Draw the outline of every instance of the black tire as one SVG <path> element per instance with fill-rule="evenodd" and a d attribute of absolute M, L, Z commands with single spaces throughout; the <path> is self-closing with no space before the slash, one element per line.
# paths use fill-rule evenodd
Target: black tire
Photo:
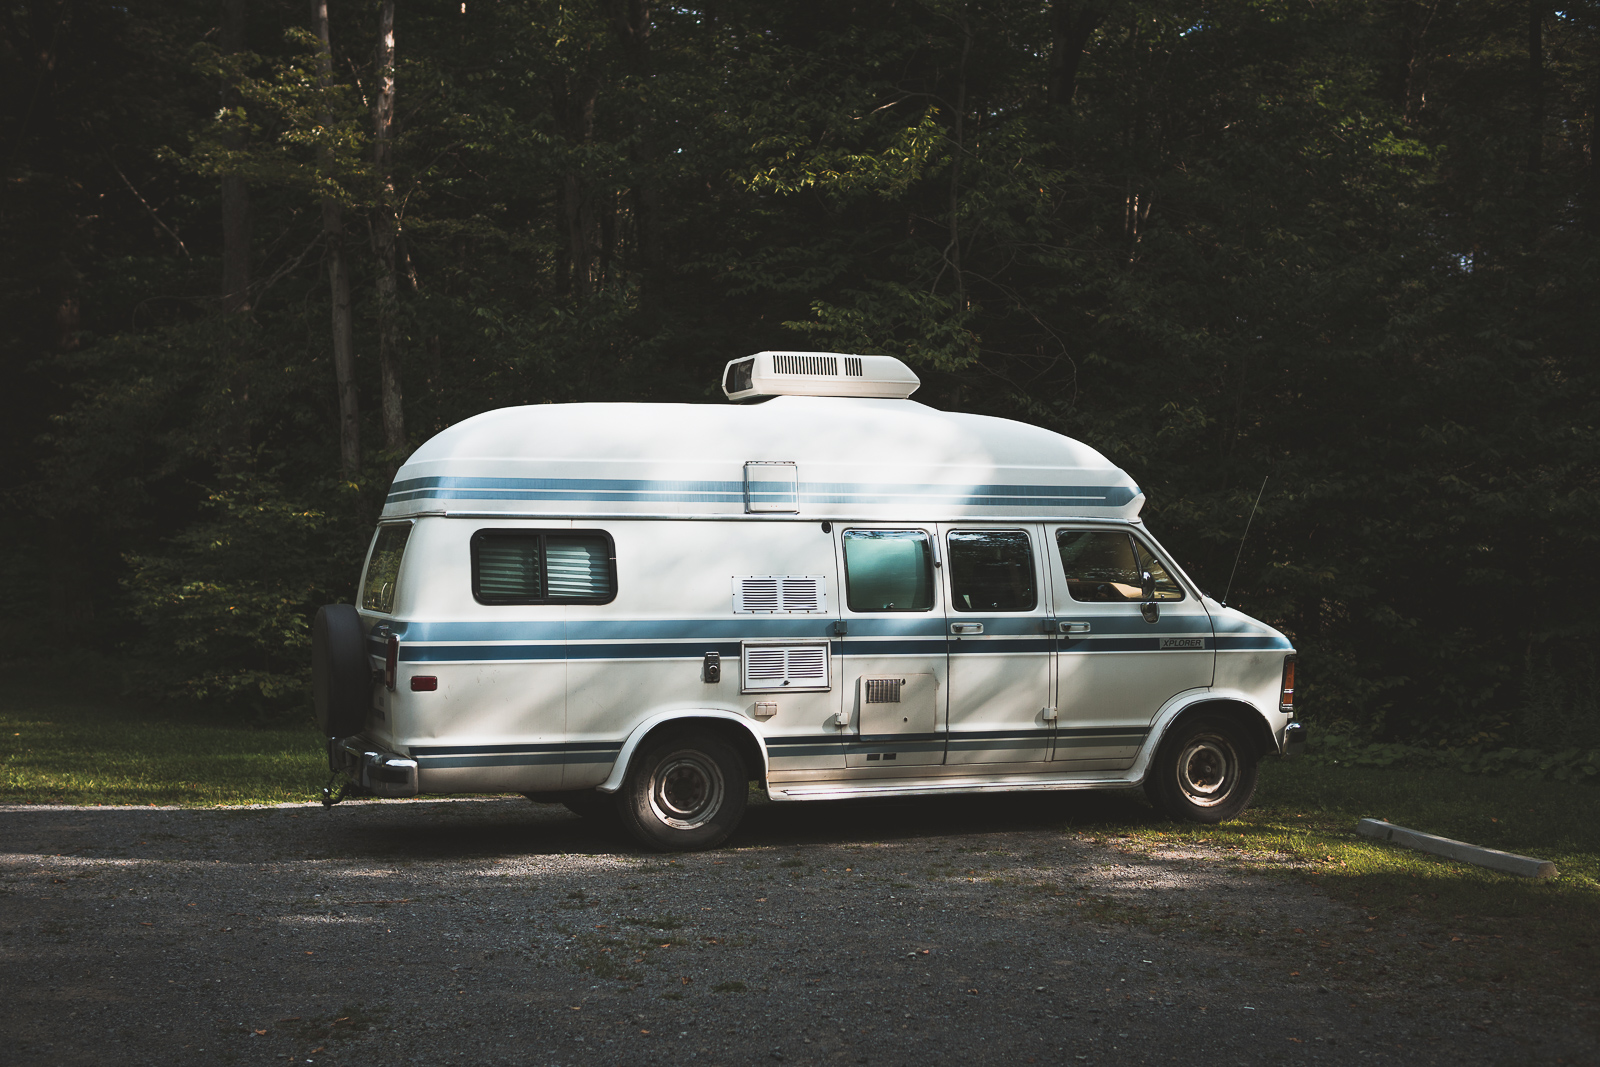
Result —
<path fill-rule="evenodd" d="M 659 851 L 692 851 L 712 848 L 724 841 L 742 819 L 748 795 L 746 766 L 734 748 L 714 733 L 701 729 L 669 734 L 650 741 L 635 757 L 618 798 L 617 808 L 627 829 L 641 844 Z"/>
<path fill-rule="evenodd" d="M 1251 801 L 1257 783 L 1259 754 L 1251 736 L 1237 720 L 1221 714 L 1198 714 L 1179 723 L 1163 740 L 1146 778 L 1145 790 L 1154 805 L 1176 820 L 1212 824 L 1235 818 Z"/>
<path fill-rule="evenodd" d="M 359 613 L 352 604 L 326 605 L 318 610 L 313 623 L 312 648 L 313 688 L 317 723 L 327 737 L 345 737 L 358 733 L 363 727 L 370 695 L 371 673 L 366 650 L 366 636 Z"/>

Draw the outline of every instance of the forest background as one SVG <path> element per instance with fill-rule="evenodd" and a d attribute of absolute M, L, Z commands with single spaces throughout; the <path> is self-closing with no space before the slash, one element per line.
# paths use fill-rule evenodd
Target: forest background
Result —
<path fill-rule="evenodd" d="M 146 700 L 191 703 L 231 722 L 305 715 L 312 611 L 348 600 L 390 476 L 407 453 L 442 427 L 494 406 L 587 400 L 718 401 L 723 362 L 766 347 L 893 353 L 918 370 L 924 404 L 1026 420 L 1091 442 L 1143 485 L 1147 520 L 1204 588 L 1222 595 L 1262 480 L 1267 479 L 1230 599 L 1291 634 L 1301 652 L 1302 700 L 1313 723 L 1360 738 L 1436 746 L 1600 748 L 1596 617 L 1600 391 L 1600 4 L 1486 0 L 1231 0 L 1161 3 L 911 0 L 651 4 L 648 0 L 295 0 L 33 0 L 3 7 L 0 76 L 5 187 L 0 212 L 0 350 L 4 363 L 0 626 L 6 656 L 71 674 L 110 671 Z"/>

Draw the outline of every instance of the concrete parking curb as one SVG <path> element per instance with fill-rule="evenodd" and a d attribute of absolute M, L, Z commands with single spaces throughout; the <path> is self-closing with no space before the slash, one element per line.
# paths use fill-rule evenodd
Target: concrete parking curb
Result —
<path fill-rule="evenodd" d="M 1445 857 L 1522 876 L 1541 879 L 1556 877 L 1557 869 L 1553 862 L 1479 846 L 1395 825 L 1379 819 L 1362 818 L 1356 828 L 1359 834 Z"/>

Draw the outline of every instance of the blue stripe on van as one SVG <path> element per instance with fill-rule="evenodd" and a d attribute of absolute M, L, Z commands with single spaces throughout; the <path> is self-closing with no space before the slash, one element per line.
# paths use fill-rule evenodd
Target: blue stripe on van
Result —
<path fill-rule="evenodd" d="M 709 652 L 736 658 L 740 651 L 739 640 L 830 639 L 835 654 L 890 656 L 1044 654 L 1051 649 L 1040 616 L 940 616 L 920 614 L 911 618 L 849 618 L 849 636 L 834 637 L 832 617 L 643 620 L 587 620 L 568 623 L 527 621 L 393 622 L 389 624 L 401 637 L 400 660 L 410 663 L 484 661 L 543 661 L 567 659 L 695 659 Z M 1268 634 L 1238 634 L 1212 640 L 1207 617 L 1170 615 L 1151 625 L 1136 616 L 1091 617 L 1094 632 L 1086 636 L 1053 635 L 1064 654 L 1161 651 L 1160 637 L 1186 634 L 1203 637 L 1205 650 L 1289 649 L 1287 642 Z M 953 621 L 983 623 L 985 634 L 947 638 L 947 627 Z M 382 655 L 382 643 L 369 641 L 369 653 Z"/>
<path fill-rule="evenodd" d="M 425 499 L 621 502 L 675 502 L 744 504 L 747 486 L 741 481 L 539 478 L 504 478 L 439 476 L 396 480 L 388 496 L 388 503 Z M 778 483 L 756 483 L 750 498 L 758 502 L 797 501 L 810 504 L 876 504 L 901 502 L 966 506 L 1052 508 L 1120 508 L 1132 501 L 1139 491 L 1134 487 L 985 484 L 961 485 L 874 483 L 818 483 L 799 483 L 797 494 Z"/>
<path fill-rule="evenodd" d="M 737 659 L 742 649 L 737 642 L 619 642 L 527 644 L 466 644 L 432 645 L 402 643 L 398 654 L 402 663 L 519 662 L 586 660 L 700 659 L 708 652 L 715 652 L 727 659 Z M 958 656 L 1047 654 L 1050 646 L 1043 639 L 946 641 L 940 638 L 925 640 L 880 639 L 835 641 L 835 654 L 851 656 L 939 656 L 947 653 Z M 1141 638 L 1109 638 L 1063 641 L 1059 650 L 1065 655 L 1138 652 L 1193 652 L 1197 649 L 1161 649 L 1158 636 Z M 1237 638 L 1224 649 L 1289 649 L 1288 643 L 1266 638 Z M 1211 650 L 1215 643 L 1207 637 L 1204 650 Z"/>
<path fill-rule="evenodd" d="M 1254 635 L 1220 635 L 1214 640 L 1219 651 L 1257 650 L 1277 650 L 1290 651 L 1293 647 L 1285 638 L 1268 634 L 1256 634 Z"/>
<path fill-rule="evenodd" d="M 418 761 L 419 767 L 431 769 L 442 768 L 528 766 L 591 762 L 614 762 L 622 746 L 622 742 L 569 742 L 559 743 L 458 746 L 419 746 L 411 748 L 411 756 Z"/>
<path fill-rule="evenodd" d="M 448 643 L 533 642 L 572 640 L 609 640 L 613 641 L 808 638 L 833 637 L 836 617 L 829 615 L 780 616 L 743 615 L 732 618 L 574 620 L 570 621 L 486 620 L 442 622 L 392 620 L 387 624 L 403 641 Z M 944 637 L 950 623 L 982 623 L 985 635 L 1045 636 L 1043 616 L 936 615 L 919 613 L 905 617 L 847 618 L 850 639 L 882 637 Z M 1134 611 L 1125 616 L 1087 616 L 1093 628 L 1088 639 L 1110 635 L 1158 635 L 1211 634 L 1211 624 L 1206 616 L 1169 614 L 1153 624 L 1146 623 Z M 1048 621 L 1066 621 L 1078 617 L 1064 610 Z M 1258 638 L 1271 636 L 1258 631 L 1234 636 Z"/>
<path fill-rule="evenodd" d="M 957 749 L 992 748 L 1013 744 L 1036 744 L 1052 737 L 1089 745 L 1122 745 L 1139 742 L 1150 733 L 1148 727 L 1041 728 L 876 735 L 808 735 L 767 737 L 765 741 L 771 759 L 835 754 L 843 747 L 854 752 L 867 748 L 906 751 L 934 751 L 947 746 Z M 411 755 L 423 768 L 511 767 L 562 764 L 613 764 L 623 746 L 621 741 L 586 741 L 580 742 L 458 746 L 419 746 L 411 748 Z"/>

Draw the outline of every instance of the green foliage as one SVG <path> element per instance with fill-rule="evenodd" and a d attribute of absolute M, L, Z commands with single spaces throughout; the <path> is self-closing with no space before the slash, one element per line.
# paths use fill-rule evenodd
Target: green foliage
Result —
<path fill-rule="evenodd" d="M 1202 586 L 1221 594 L 1261 479 L 1269 479 L 1231 594 L 1240 607 L 1289 631 L 1300 650 L 1307 715 L 1374 741 L 1551 753 L 1600 747 L 1594 688 L 1593 550 L 1600 538 L 1600 301 L 1593 72 L 1600 63 L 1600 25 L 1588 6 L 1545 11 L 1538 93 L 1529 66 L 1526 10 L 1473 1 L 1435 10 L 1375 2 L 1067 5 L 1018 0 L 927 0 L 891 5 L 747 3 L 719 10 L 636 6 L 523 0 L 400 10 L 392 184 L 400 226 L 400 354 L 410 446 L 479 410 L 512 404 L 593 400 L 716 401 L 716 373 L 728 357 L 772 346 L 892 352 L 918 368 L 926 404 L 1033 421 L 1087 441 L 1131 472 L 1147 492 L 1150 525 Z M 372 164 L 373 10 L 334 5 L 332 83 L 323 87 L 303 7 L 252 6 L 240 52 L 222 50 L 213 5 L 183 0 L 10 12 L 1 75 L 12 152 L 1 213 L 0 334 L 19 414 L 7 424 L 6 617 L 24 652 L 139 644 L 166 692 L 264 711 L 302 699 L 304 620 L 319 599 L 348 597 L 383 484 L 402 455 L 378 455 L 375 268 L 367 241 L 381 178 Z M 337 424 L 319 198 L 344 204 L 367 467 L 356 492 L 336 488 Z M 250 197 L 250 309 L 232 317 L 219 308 L 220 178 L 244 178 Z M 1501 764 L 1551 775 L 1584 762 L 1515 756 Z"/>
<path fill-rule="evenodd" d="M 129 556 L 126 583 L 132 616 L 144 626 L 143 638 L 133 646 L 144 692 L 157 685 L 170 698 L 229 708 L 233 717 L 248 708 L 258 720 L 305 707 L 310 673 L 310 619 L 320 604 L 352 600 L 354 577 L 347 563 L 365 547 L 368 531 L 360 521 L 359 485 L 322 486 L 320 506 L 289 498 L 274 477 L 240 474 L 222 477 L 222 488 L 211 490 L 199 520 L 182 531 L 159 553 Z"/>
<path fill-rule="evenodd" d="M 204 176 L 237 175 L 257 184 L 291 187 L 311 198 L 329 196 L 347 205 L 372 199 L 371 139 L 366 112 L 353 86 L 338 81 L 322 86 L 318 73 L 320 43 L 310 31 L 292 26 L 285 36 L 290 53 L 274 60 L 248 52 L 225 54 L 209 42 L 195 45 L 189 57 L 196 74 L 233 87 L 239 103 L 216 110 L 210 121 L 193 132 L 188 157 L 167 151 L 168 158 Z"/>
<path fill-rule="evenodd" d="M 1371 742 L 1350 733 L 1333 732 L 1316 737 L 1307 757 L 1310 762 L 1327 765 L 1385 768 L 1433 768 L 1470 774 L 1520 779 L 1600 785 L 1600 750 L 1497 747 L 1480 743 L 1449 747 L 1427 747 L 1396 742 Z"/>

